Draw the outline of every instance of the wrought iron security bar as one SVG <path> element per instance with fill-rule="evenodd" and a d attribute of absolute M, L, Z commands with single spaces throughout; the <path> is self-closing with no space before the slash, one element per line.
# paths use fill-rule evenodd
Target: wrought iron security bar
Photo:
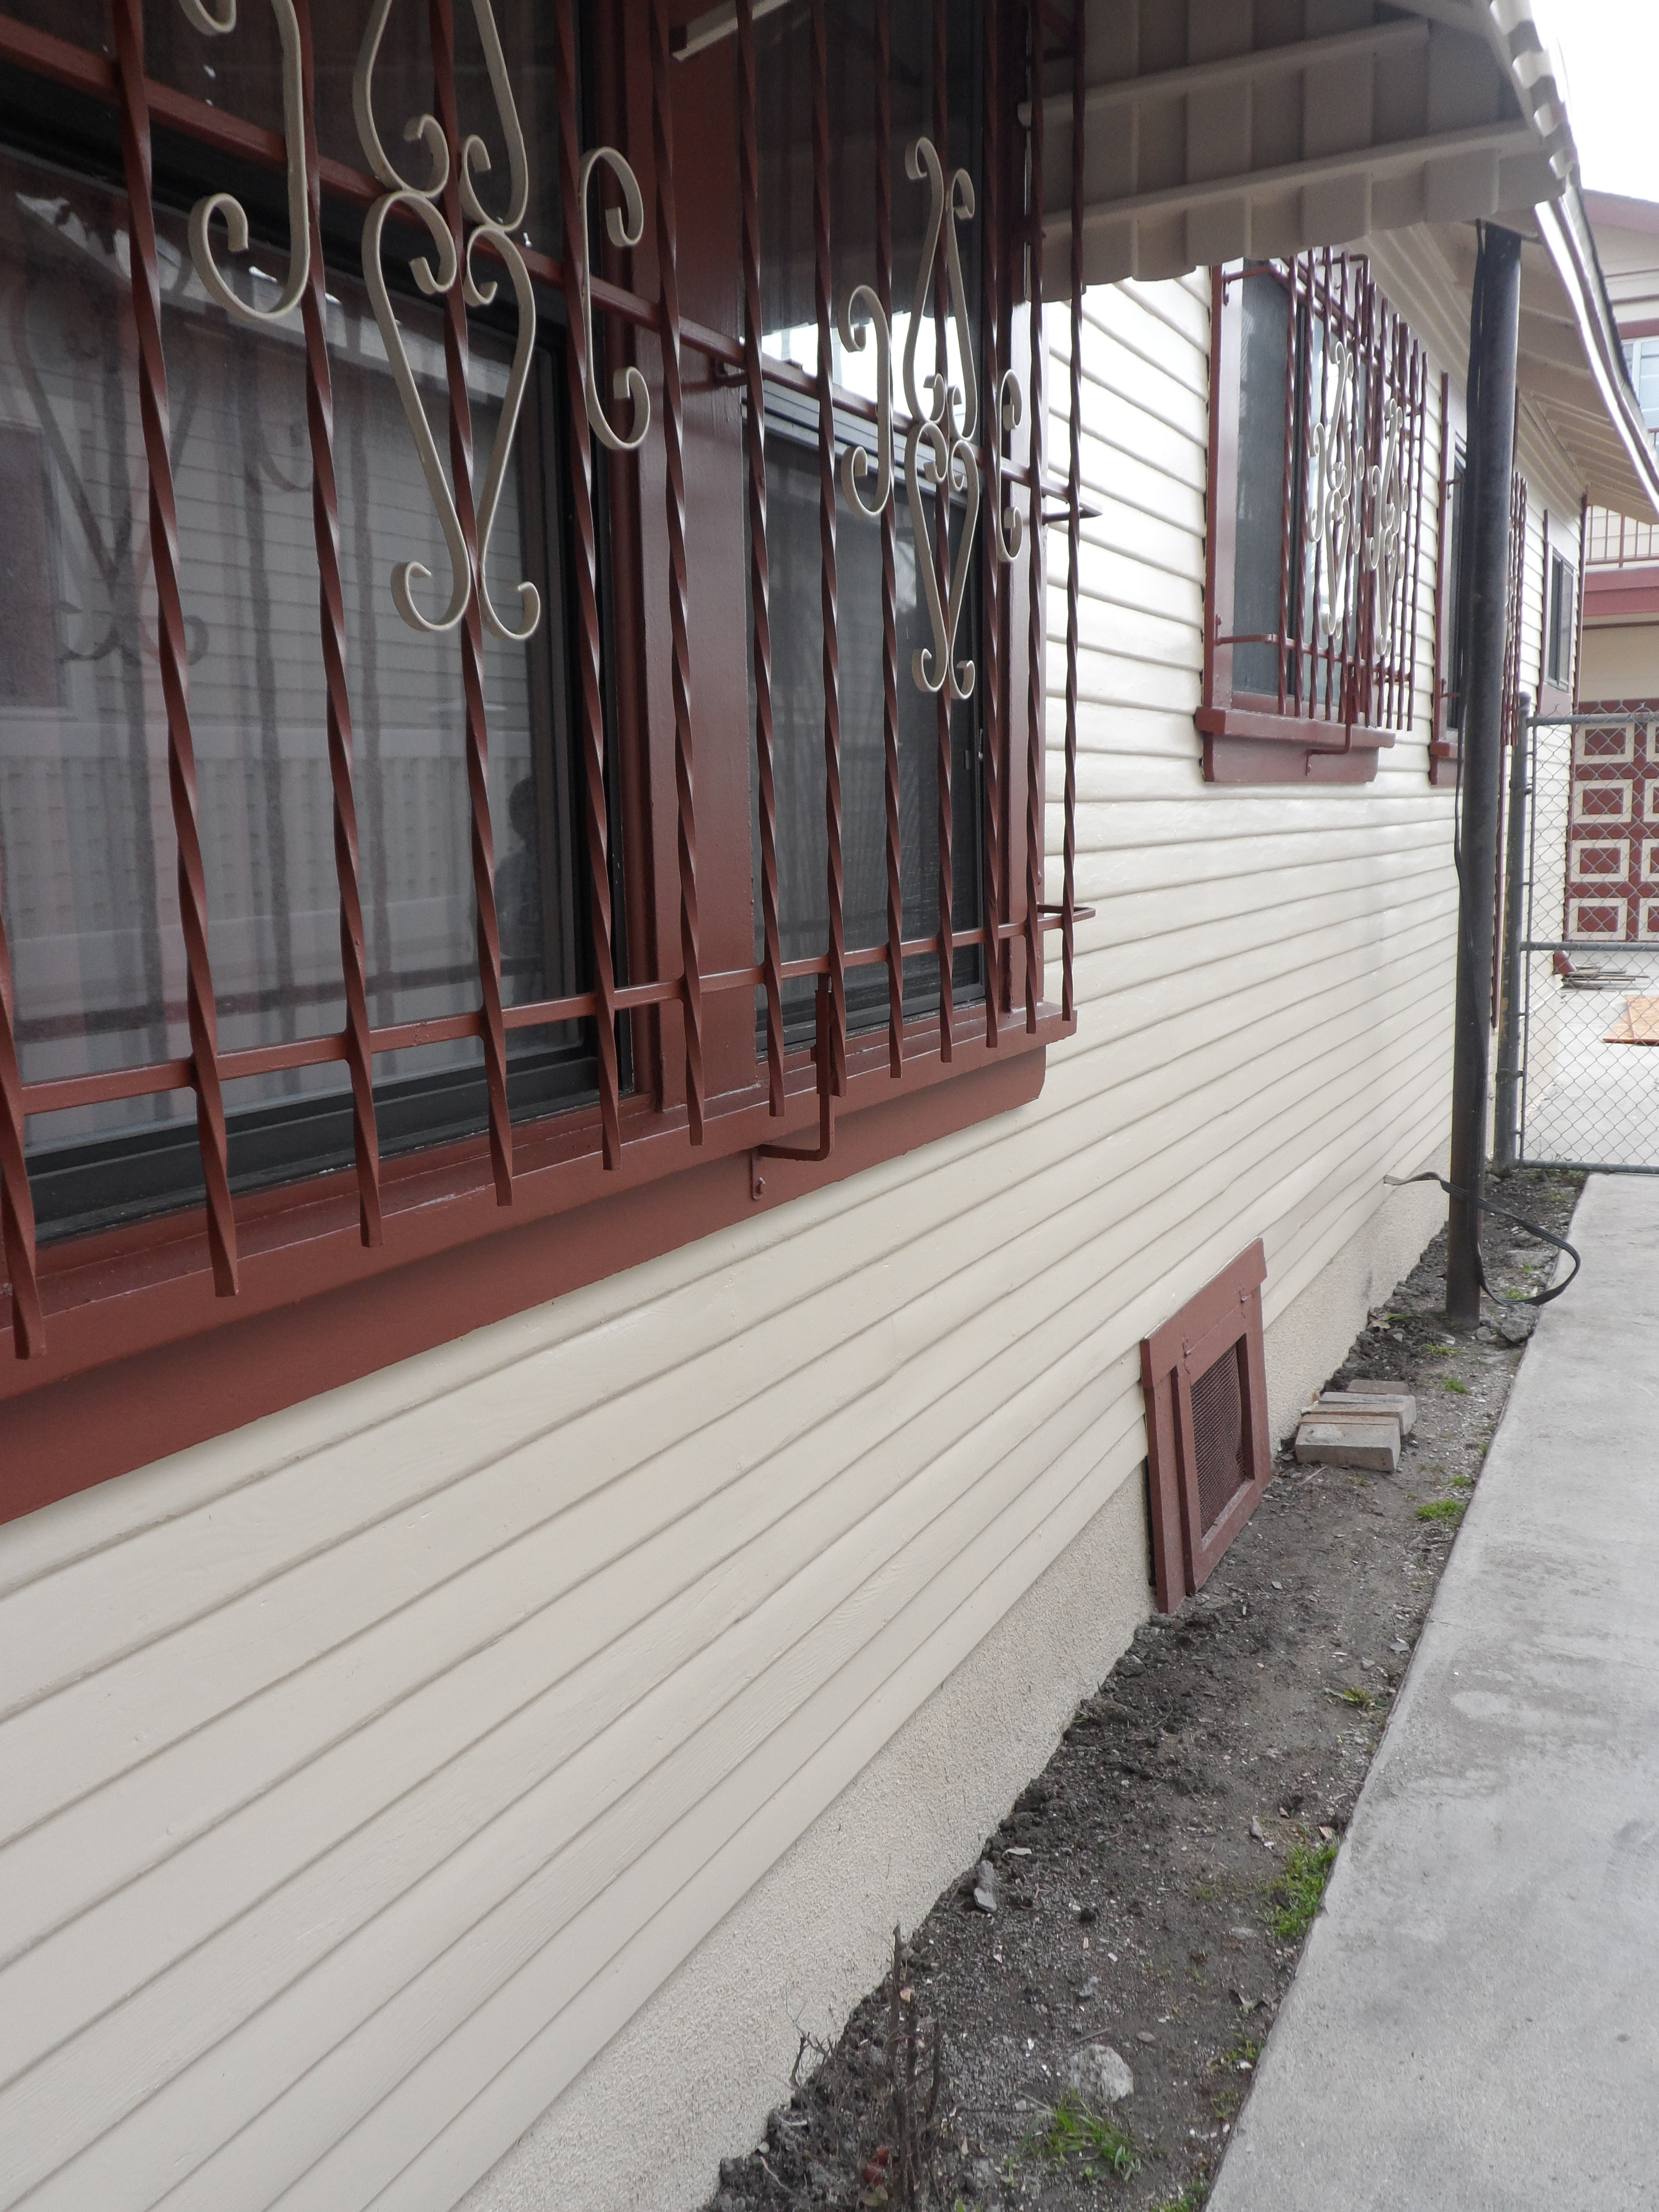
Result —
<path fill-rule="evenodd" d="M 1270 649 L 1275 686 L 1261 702 L 1283 716 L 1388 731 L 1408 729 L 1414 703 L 1429 370 L 1420 346 L 1376 286 L 1364 257 L 1326 251 L 1246 270 L 1241 282 L 1279 287 L 1284 346 L 1281 531 L 1277 627 L 1217 637 L 1218 645 Z M 1259 651 L 1249 665 L 1269 665 Z"/>
<path fill-rule="evenodd" d="M 129 204 L 133 302 L 172 811 L 178 851 L 190 1051 L 110 1072 L 23 1083 L 12 979 L 0 920 L 0 1230 L 21 1358 L 46 1344 L 26 1138 L 27 1117 L 185 1090 L 194 1094 L 215 1289 L 232 1295 L 239 1279 L 224 1089 L 228 1081 L 343 1061 L 349 1073 L 359 1233 L 365 1247 L 382 1241 L 381 1150 L 373 1062 L 377 1055 L 462 1038 L 481 1044 L 487 1091 L 488 1146 L 497 1204 L 514 1203 L 514 1128 L 507 1103 L 510 1031 L 591 1019 L 597 1035 L 599 1144 L 605 1168 L 620 1164 L 623 1138 L 617 1021 L 627 1013 L 678 1005 L 684 1030 L 687 1135 L 701 1142 L 708 1103 L 702 1058 L 704 1001 L 759 988 L 765 1003 L 767 1095 L 771 1115 L 786 1111 L 782 986 L 797 976 L 817 979 L 820 1155 L 833 1140 L 834 1099 L 845 1092 L 848 969 L 885 963 L 892 1074 L 902 1073 L 904 963 L 927 955 L 940 966 L 939 1054 L 960 1034 L 951 1004 L 951 952 L 983 949 L 985 1042 L 1011 1012 L 1010 940 L 1025 945 L 1025 1028 L 1035 1030 L 1042 997 L 1042 934 L 1061 933 L 1063 1014 L 1073 1009 L 1081 332 L 1082 7 L 1059 51 L 1072 68 L 1071 418 L 1066 495 L 1044 489 L 1039 316 L 1032 314 L 1028 389 L 990 343 L 976 364 L 963 301 L 957 225 L 974 218 L 973 185 L 940 153 L 945 139 L 943 0 L 934 0 L 936 113 L 908 151 L 908 174 L 929 196 L 927 241 L 904 361 L 904 407 L 891 394 L 892 179 L 887 174 L 888 0 L 877 0 L 878 240 L 872 278 L 837 304 L 830 296 L 827 0 L 811 0 L 816 306 L 815 369 L 761 357 L 754 0 L 734 0 L 744 319 L 740 336 L 702 326 L 680 313 L 673 129 L 674 40 L 665 0 L 647 10 L 657 290 L 653 296 L 606 281 L 588 264 L 589 211 L 601 204 L 611 244 L 628 250 L 644 235 L 644 198 L 614 148 L 580 151 L 574 0 L 556 0 L 560 206 L 565 252 L 540 252 L 525 239 L 529 161 L 489 0 L 471 0 L 495 101 L 496 154 L 507 155 L 504 210 L 483 189 L 492 155 L 483 140 L 463 134 L 457 99 L 453 0 L 429 0 L 432 111 L 407 118 L 403 137 L 416 152 L 392 161 L 376 113 L 375 69 L 395 0 L 372 0 L 354 87 L 366 167 L 320 155 L 309 0 L 272 0 L 283 53 L 283 134 L 262 129 L 146 75 L 143 0 L 112 0 L 112 58 L 0 16 L 0 55 L 118 111 Z M 215 256 L 245 252 L 249 225 L 228 191 L 197 204 L 190 247 L 203 285 L 245 322 L 299 317 L 303 340 L 345 1018 L 338 1032 L 227 1050 L 218 1039 L 151 186 L 155 125 L 286 179 L 291 230 L 288 278 L 270 306 L 253 308 L 225 279 Z M 370 1023 L 347 668 L 322 222 L 323 198 L 364 210 L 363 274 L 448 554 L 450 575 L 401 562 L 387 582 L 400 616 L 423 635 L 459 631 L 465 687 L 466 781 L 480 1002 L 472 1010 L 402 1023 Z M 574 520 L 574 653 L 591 941 L 591 988 L 525 1004 L 504 1005 L 483 670 L 483 635 L 523 640 L 543 617 L 537 586 L 519 585 L 516 620 L 491 603 L 485 560 L 534 340 L 537 284 L 562 292 L 568 320 L 569 490 Z M 685 349 L 741 382 L 749 399 L 746 433 L 764 951 L 757 964 L 705 970 L 700 945 L 681 358 Z M 653 428 L 663 442 L 681 958 L 678 973 L 619 984 L 612 887 L 594 441 L 614 453 L 635 449 Z M 816 404 L 821 545 L 829 927 L 822 954 L 786 961 L 781 949 L 769 690 L 765 454 L 766 386 Z M 839 500 L 882 532 L 887 878 L 886 941 L 849 950 L 842 908 L 836 534 Z M 936 933 L 905 939 L 897 830 L 896 687 L 910 680 L 938 699 L 940 914 Z M 961 929 L 952 911 L 949 720 L 980 679 L 957 653 L 970 562 L 977 565 L 983 617 L 985 820 L 983 921 Z M 1068 523 L 1062 899 L 1044 904 L 1044 526 Z M 447 471 L 414 390 L 393 301 L 379 262 L 387 226 L 425 231 L 431 251 L 412 266 L 441 309 L 448 402 Z M 1013 719 L 1004 696 L 1005 572 L 1022 553 L 1030 565 L 1025 915 L 1011 919 L 1007 860 L 1001 847 Z M 519 310 L 516 344 L 489 468 L 474 486 L 467 310 L 488 306 L 504 281 Z M 933 641 L 908 672 L 897 666 L 895 621 L 894 451 L 902 446 Z M 1042 295 L 1042 88 L 1052 32 L 1042 0 L 1027 0 L 1022 37 L 1032 121 L 1025 182 L 1028 297 Z M 1000 267 L 1002 9 L 993 8 L 984 84 L 990 332 L 1006 331 L 1007 270 Z M 637 368 L 619 368 L 609 399 L 600 393 L 594 314 L 653 335 L 663 356 L 659 422 Z M 874 400 L 834 385 L 830 331 L 873 331 L 884 372 Z M 204 39 L 234 38 L 237 0 L 179 0 Z M 836 417 L 875 425 L 875 459 L 837 450 Z M 939 365 L 918 384 L 913 350 L 930 295 Z M 1004 441 L 1029 415 L 1031 450 L 1024 465 L 1006 458 Z M 946 518 L 954 496 L 969 515 L 952 565 Z M 963 384 L 945 370 L 946 318 L 956 324 Z M 991 486 L 985 529 L 975 532 L 981 482 Z"/>

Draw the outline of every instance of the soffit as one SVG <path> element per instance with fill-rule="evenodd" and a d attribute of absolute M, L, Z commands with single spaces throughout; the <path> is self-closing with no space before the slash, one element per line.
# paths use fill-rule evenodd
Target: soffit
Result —
<path fill-rule="evenodd" d="M 1477 220 L 1494 220 L 1524 234 L 1521 387 L 1577 465 L 1594 501 L 1625 514 L 1659 512 L 1659 469 L 1624 372 L 1613 314 L 1576 181 L 1577 160 L 1556 66 L 1526 0 L 1085 0 L 1080 257 L 1084 283 L 1163 278 L 1243 258 L 1275 258 L 1427 227 L 1442 240 L 1467 301 Z M 1065 297 L 1072 277 L 1073 95 L 1069 63 L 1047 64 L 1044 104 L 1044 296 Z"/>
<path fill-rule="evenodd" d="M 1082 258 L 1085 283 L 1169 276 L 1243 257 L 1279 257 L 1415 224 L 1503 217 L 1559 195 L 1577 159 L 1554 65 L 1525 0 L 1085 0 Z M 1044 78 L 1045 293 L 1059 298 L 1070 288 L 1071 68 L 1055 59 Z"/>
<path fill-rule="evenodd" d="M 1593 504 L 1650 522 L 1659 510 L 1659 463 L 1626 373 L 1618 335 L 1580 194 L 1571 185 L 1560 197 L 1516 222 L 1523 233 L 1518 374 L 1519 392 L 1569 455 Z M 1435 241 L 1465 296 L 1474 280 L 1476 240 L 1471 228 L 1454 225 L 1437 228 Z"/>

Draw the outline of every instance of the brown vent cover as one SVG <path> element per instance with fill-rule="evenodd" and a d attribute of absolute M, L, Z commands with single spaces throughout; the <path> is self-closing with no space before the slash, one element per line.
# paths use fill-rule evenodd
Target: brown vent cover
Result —
<path fill-rule="evenodd" d="M 1271 1476 L 1260 1291 L 1266 1273 L 1264 1250 L 1259 1240 L 1142 1345 L 1142 1380 L 1146 1402 L 1158 1601 L 1161 1611 L 1174 1611 L 1185 1594 L 1197 1591 L 1251 1514 Z"/>

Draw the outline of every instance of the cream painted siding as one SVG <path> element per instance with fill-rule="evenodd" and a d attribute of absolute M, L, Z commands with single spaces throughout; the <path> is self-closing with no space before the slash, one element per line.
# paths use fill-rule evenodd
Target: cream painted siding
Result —
<path fill-rule="evenodd" d="M 1091 294 L 1085 324 L 1085 534 L 1078 815 L 1080 1023 L 1033 1106 L 0 1530 L 0 2203 L 44 2212 L 448 2208 L 477 2181 L 864 1771 L 1120 1493 L 1132 1502 L 1140 1586 L 1139 1338 L 1255 1236 L 1267 1240 L 1269 1322 L 1304 1316 L 1272 1376 L 1281 1422 L 1387 1281 L 1297 1304 L 1379 1218 L 1427 1223 L 1382 1182 L 1438 1156 L 1446 1125 L 1453 906 L 1449 799 L 1425 774 L 1430 593 L 1423 594 L 1425 725 L 1365 788 L 1206 788 L 1192 722 L 1200 656 L 1208 284 L 1200 278 Z M 1051 571 L 1049 777 L 1060 790 L 1064 600 Z M 827 2024 L 880 1969 L 876 1919 L 814 2015 Z M 963 1744 L 958 1850 L 990 1820 Z M 696 2193 L 684 2178 L 634 2199 L 662 2212 Z M 767 2031 L 787 2065 L 794 2044 L 779 2000 Z M 648 2137 L 659 2116 L 632 2108 L 616 2124 Z M 1048 388 L 1065 404 L 1063 327 Z"/>

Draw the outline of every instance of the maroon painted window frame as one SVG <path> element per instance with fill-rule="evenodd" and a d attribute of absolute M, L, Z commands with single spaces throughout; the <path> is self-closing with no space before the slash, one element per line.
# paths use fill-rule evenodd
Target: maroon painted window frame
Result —
<path fill-rule="evenodd" d="M 1145 1405 L 1155 1588 L 1159 1611 L 1176 1611 L 1184 1595 L 1195 1594 L 1251 1516 L 1273 1474 L 1273 1456 L 1268 1430 L 1261 1288 L 1266 1278 L 1265 1249 L 1259 1239 L 1141 1344 L 1141 1376 Z M 1219 1511 L 1206 1517 L 1192 1394 L 1224 1358 L 1237 1362 L 1242 1480 Z"/>
<path fill-rule="evenodd" d="M 0 1520 L 340 1384 L 1032 1098 L 1041 1088 L 1047 1044 L 1074 1030 L 1076 691 L 1066 684 L 1061 900 L 1044 902 L 1046 525 L 1067 524 L 1070 666 L 1077 635 L 1080 220 L 1073 221 L 1073 434 L 1065 481 L 1016 433 L 1002 465 L 1006 495 L 1025 516 L 1021 558 L 1000 565 L 981 525 L 981 683 L 988 684 L 984 928 L 953 933 L 947 895 L 933 938 L 850 952 L 836 942 L 793 968 L 819 977 L 817 1045 L 786 1054 L 776 1024 L 757 1060 L 756 991 L 775 1001 L 780 971 L 774 932 L 756 962 L 749 805 L 754 731 L 746 691 L 747 635 L 722 653 L 688 632 L 684 543 L 730 569 L 734 607 L 751 604 L 745 508 L 757 459 L 732 397 L 757 374 L 757 341 L 743 313 L 753 292 L 753 175 L 744 176 L 744 74 L 727 46 L 681 62 L 673 51 L 688 0 L 635 0 L 596 13 L 597 134 L 628 152 L 647 207 L 644 240 L 630 256 L 607 249 L 592 285 L 611 363 L 636 360 L 651 391 L 654 432 L 637 457 L 587 457 L 609 469 L 628 975 L 623 986 L 600 961 L 592 989 L 538 1018 L 611 1017 L 629 1025 L 635 1089 L 621 1096 L 612 1072 L 593 1108 L 514 1125 L 492 1071 L 489 1128 L 483 1136 L 380 1159 L 360 1122 L 356 1170 L 232 1198 L 214 1108 L 224 1079 L 328 1057 L 365 1066 L 390 1045 L 360 1012 L 339 1037 L 229 1055 L 216 1051 L 206 951 L 193 975 L 191 1055 L 45 1098 L 20 1079 L 4 938 L 0 937 Z M 22 1145 L 32 1110 L 170 1087 L 196 1091 L 208 1205 L 37 1249 Z M 1069 27 L 1038 0 L 987 0 L 985 266 L 980 463 L 986 482 L 1021 297 L 1042 288 L 1042 234 L 1026 210 L 1030 174 L 1042 175 L 1040 95 L 1028 155 L 1016 104 L 1069 82 L 1076 123 L 1084 88 L 1081 7 Z M 113 0 L 113 58 L 0 16 L 0 59 L 114 108 L 123 122 L 131 204 L 145 204 L 152 122 L 246 164 L 281 171 L 282 138 L 145 76 L 141 0 Z M 847 968 L 975 939 L 994 949 L 993 986 L 974 1004 L 934 1014 L 849 1036 L 841 994 Z M 320 209 L 366 210 L 381 187 L 313 150 L 313 292 L 322 290 Z M 499 1068 L 504 1014 L 485 977 L 480 1012 L 434 1029 L 483 1039 L 486 1068 Z M 826 441 L 833 412 L 815 374 L 767 363 L 765 374 L 817 401 Z M 534 281 L 574 298 L 574 271 L 547 254 L 525 253 Z M 1021 362 L 1027 425 L 1042 426 L 1041 348 Z M 1044 999 L 1043 936 L 1059 935 L 1060 1000 Z M 141 241 L 131 257 L 140 322 L 155 268 Z M 567 235 L 576 235 L 573 160 L 562 164 Z M 706 204 L 710 161 L 726 166 L 720 205 Z M 821 77 L 826 0 L 811 0 Z M 185 721 L 169 732 L 175 765 L 189 757 Z M 441 85 L 435 106 L 453 141 L 459 128 Z M 436 48 L 452 0 L 430 0 Z M 164 447 L 149 457 L 153 484 L 169 477 Z M 573 0 L 556 0 L 567 55 Z M 865 406 L 838 390 L 833 411 Z M 198 833 L 185 809 L 180 848 Z"/>
<path fill-rule="evenodd" d="M 1282 263 L 1235 264 L 1212 270 L 1203 688 L 1197 715 L 1206 781 L 1231 785 L 1372 781 L 1380 753 L 1411 729 L 1417 694 L 1418 628 L 1423 558 L 1429 371 L 1420 345 L 1373 283 L 1364 258 L 1325 251 Z M 1376 522 L 1371 474 L 1384 457 L 1383 393 L 1401 409 L 1405 555 L 1393 593 L 1379 596 L 1375 574 L 1359 562 L 1344 647 L 1319 646 L 1300 607 L 1320 591 L 1316 568 L 1310 592 L 1302 558 L 1317 559 L 1310 521 L 1310 434 L 1322 425 L 1330 379 L 1312 374 L 1310 331 L 1342 338 L 1368 373 L 1364 386 L 1355 379 L 1353 411 L 1364 466 L 1358 508 L 1361 538 Z M 1243 358 L 1243 287 L 1249 283 L 1278 283 L 1289 295 L 1285 417 L 1278 452 L 1282 484 L 1279 619 L 1273 631 L 1239 635 L 1234 617 Z M 1248 689 L 1235 678 L 1237 647 L 1276 647 L 1279 679 L 1273 690 Z M 1379 597 L 1387 595 L 1391 647 L 1378 641 Z"/>

